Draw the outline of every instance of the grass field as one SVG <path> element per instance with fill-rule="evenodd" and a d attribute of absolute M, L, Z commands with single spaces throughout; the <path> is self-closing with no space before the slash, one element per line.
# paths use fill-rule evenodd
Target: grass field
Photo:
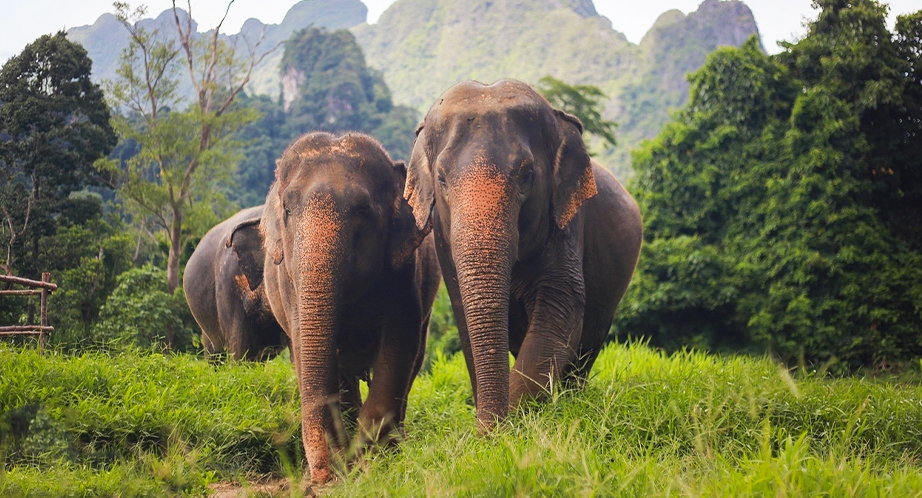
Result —
<path fill-rule="evenodd" d="M 637 343 L 609 346 L 600 357 L 584 391 L 553 391 L 548 402 L 522 408 L 489 437 L 477 437 L 469 384 L 462 357 L 441 358 L 415 383 L 406 422 L 408 438 L 399 448 L 370 453 L 342 474 L 338 482 L 321 491 L 333 496 L 922 496 L 922 389 L 914 384 L 862 378 L 827 379 L 808 374 L 792 375 L 767 359 L 713 356 L 694 352 L 667 355 Z M 292 368 L 284 359 L 262 364 L 210 364 L 196 357 L 152 354 L 62 356 L 0 346 L 0 448 L 5 464 L 0 480 L 0 496 L 135 496 L 200 495 L 235 486 L 254 495 L 265 494 L 257 484 L 265 479 L 286 480 L 294 484 L 280 494 L 297 496 L 302 467 L 296 390 Z"/>

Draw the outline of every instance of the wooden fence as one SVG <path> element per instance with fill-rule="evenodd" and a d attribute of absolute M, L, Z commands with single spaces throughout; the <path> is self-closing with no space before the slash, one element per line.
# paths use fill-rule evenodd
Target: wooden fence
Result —
<path fill-rule="evenodd" d="M 26 290 L 0 290 L 0 296 L 4 295 L 23 296 L 40 295 L 40 325 L 26 325 L 0 326 L 0 336 L 17 335 L 38 335 L 40 346 L 44 346 L 46 333 L 51 333 L 55 329 L 48 325 L 47 300 L 50 293 L 57 289 L 57 285 L 50 282 L 50 273 L 44 272 L 42 276 L 42 280 L 38 281 L 6 275 L 0 275 L 0 282 L 5 282 L 30 287 Z"/>

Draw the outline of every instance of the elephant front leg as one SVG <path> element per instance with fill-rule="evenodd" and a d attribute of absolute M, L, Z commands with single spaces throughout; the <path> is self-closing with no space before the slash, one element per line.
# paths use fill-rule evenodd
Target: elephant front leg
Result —
<path fill-rule="evenodd" d="M 541 398 L 549 392 L 552 382 L 557 381 L 567 372 L 570 364 L 579 361 L 577 357 L 582 333 L 585 302 L 583 282 L 581 278 L 574 278 L 564 278 L 539 289 L 530 311 L 528 327 L 510 375 L 510 391 L 509 406 L 514 409 L 524 397 Z"/>
<path fill-rule="evenodd" d="M 403 437 L 402 425 L 409 393 L 415 375 L 418 371 L 418 360 L 425 343 L 424 338 L 425 331 L 418 323 L 410 325 L 393 325 L 385 328 L 379 352 L 374 362 L 368 396 L 362 407 L 359 417 L 359 430 L 363 441 L 372 441 L 382 444 L 394 442 Z"/>

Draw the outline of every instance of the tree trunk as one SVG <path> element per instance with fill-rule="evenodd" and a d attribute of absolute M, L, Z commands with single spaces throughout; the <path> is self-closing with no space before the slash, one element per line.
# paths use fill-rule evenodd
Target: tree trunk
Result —
<path fill-rule="evenodd" d="M 167 268 L 167 277 L 168 291 L 171 296 L 175 294 L 176 289 L 179 287 L 180 259 L 182 248 L 182 213 L 179 208 L 173 207 L 173 218 L 169 234 L 170 239 Z M 165 347 L 168 349 L 173 349 L 175 345 L 175 330 L 169 325 L 166 330 Z"/>
<path fill-rule="evenodd" d="M 170 233 L 170 243 L 167 267 L 167 274 L 168 292 L 172 295 L 179 286 L 179 275 L 180 259 L 182 248 L 182 234 L 181 230 L 182 226 L 182 212 L 177 208 L 173 208 L 173 216 Z"/>

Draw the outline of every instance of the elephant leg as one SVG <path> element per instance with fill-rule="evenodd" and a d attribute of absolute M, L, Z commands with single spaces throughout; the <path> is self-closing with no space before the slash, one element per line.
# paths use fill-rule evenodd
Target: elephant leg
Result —
<path fill-rule="evenodd" d="M 203 330 L 201 337 L 202 342 L 207 358 L 211 358 L 221 353 L 219 346 L 217 346 L 208 333 Z"/>
<path fill-rule="evenodd" d="M 406 404 L 414 373 L 417 368 L 419 353 L 424 344 L 423 332 L 420 328 L 419 314 L 413 313 L 418 320 L 403 320 L 403 323 L 394 323 L 385 327 L 379 351 L 372 368 L 372 376 L 367 399 L 363 405 L 359 417 L 359 426 L 363 438 L 381 443 L 394 441 L 394 431 L 402 431 L 402 417 L 406 409 Z"/>
<path fill-rule="evenodd" d="M 568 381 L 573 380 L 578 387 L 584 385 L 596 359 L 603 346 L 609 333 L 616 306 L 611 305 L 603 309 L 587 305 L 583 323 L 583 328 L 581 340 L 575 360 L 569 364 L 567 369 L 564 373 L 564 379 Z"/>
<path fill-rule="evenodd" d="M 359 384 L 359 377 L 349 373 L 341 372 L 340 381 L 340 409 L 342 413 L 346 429 L 354 429 L 358 420 L 358 413 L 362 406 L 362 402 Z"/>
<path fill-rule="evenodd" d="M 547 392 L 553 381 L 560 380 L 569 369 L 569 365 L 576 361 L 582 337 L 585 301 L 581 281 L 564 291 L 558 286 L 541 289 L 538 294 L 529 321 L 528 328 L 510 375 L 510 394 L 509 403 L 511 408 L 516 407 L 523 397 L 539 398 Z"/>
<path fill-rule="evenodd" d="M 435 242 L 444 282 L 448 292 L 459 335 L 460 346 L 465 358 L 465 362 L 471 383 L 475 405 L 477 400 L 476 383 L 476 377 L 470 339 L 461 297 L 460 288 L 457 277 L 456 269 L 450 263 L 440 264 L 451 260 L 451 253 L 438 236 Z"/>

